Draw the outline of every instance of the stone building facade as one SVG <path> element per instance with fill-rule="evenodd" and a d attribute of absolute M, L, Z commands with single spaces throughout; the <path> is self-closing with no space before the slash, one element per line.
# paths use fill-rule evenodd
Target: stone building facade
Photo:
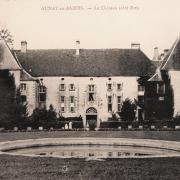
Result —
<path fill-rule="evenodd" d="M 132 44 L 131 49 L 80 49 L 80 41 L 76 42 L 76 49 L 34 50 L 29 50 L 27 47 L 27 42 L 23 41 L 21 44 L 21 50 L 12 50 L 5 41 L 1 40 L 0 43 L 0 70 L 9 69 L 10 72 L 14 74 L 16 86 L 20 87 L 22 100 L 28 103 L 29 114 L 36 108 L 48 107 L 51 103 L 59 114 L 65 117 L 77 117 L 82 116 L 84 125 L 85 127 L 90 119 L 96 120 L 98 127 L 101 121 L 105 121 L 112 117 L 113 112 L 114 113 L 120 112 L 122 103 L 127 97 L 133 100 L 138 98 L 138 95 L 143 93 L 142 91 L 138 91 L 138 85 L 137 80 L 139 76 L 149 75 L 152 74 L 150 67 L 152 68 L 152 63 L 148 58 L 141 50 L 139 44 Z"/>

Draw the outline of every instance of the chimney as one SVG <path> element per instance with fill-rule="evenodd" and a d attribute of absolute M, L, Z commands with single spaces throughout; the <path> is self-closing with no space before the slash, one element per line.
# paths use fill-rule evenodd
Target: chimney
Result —
<path fill-rule="evenodd" d="M 159 52 L 158 47 L 155 47 L 154 50 L 154 54 L 153 61 L 158 61 L 159 59 Z"/>
<path fill-rule="evenodd" d="M 160 59 L 163 60 L 164 58 L 164 53 L 163 53 L 160 55 Z"/>
<path fill-rule="evenodd" d="M 21 51 L 22 53 L 26 53 L 27 51 L 27 41 L 21 41 Z"/>
<path fill-rule="evenodd" d="M 169 50 L 170 49 L 164 49 L 164 58 L 166 56 Z"/>
<path fill-rule="evenodd" d="M 140 44 L 138 43 L 131 43 L 131 49 L 140 49 Z"/>
<path fill-rule="evenodd" d="M 78 39 L 76 42 L 76 55 L 78 56 L 80 53 L 80 41 Z"/>

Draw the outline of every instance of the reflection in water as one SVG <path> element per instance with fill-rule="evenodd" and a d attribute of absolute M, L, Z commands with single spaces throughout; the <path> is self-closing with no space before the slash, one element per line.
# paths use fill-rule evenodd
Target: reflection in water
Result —
<path fill-rule="evenodd" d="M 112 158 L 131 157 L 145 156 L 156 155 L 165 155 L 168 153 L 174 153 L 174 151 L 172 150 L 156 148 L 146 147 L 123 146 L 117 145 L 96 145 L 90 144 L 84 145 L 80 145 L 76 144 L 78 145 L 71 145 L 51 146 L 33 147 L 14 149 L 15 150 L 10 150 L 7 152 L 12 152 L 20 154 L 27 154 L 45 156 L 56 156 L 64 158 Z"/>

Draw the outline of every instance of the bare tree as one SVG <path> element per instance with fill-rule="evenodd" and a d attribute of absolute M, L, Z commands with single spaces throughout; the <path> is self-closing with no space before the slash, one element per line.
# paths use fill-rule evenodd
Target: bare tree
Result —
<path fill-rule="evenodd" d="M 5 28 L 0 28 L 0 39 L 2 39 L 6 41 L 8 43 L 9 43 L 13 44 L 13 40 L 14 41 L 12 36 L 10 32 L 9 32 L 7 28 L 3 27 Z"/>

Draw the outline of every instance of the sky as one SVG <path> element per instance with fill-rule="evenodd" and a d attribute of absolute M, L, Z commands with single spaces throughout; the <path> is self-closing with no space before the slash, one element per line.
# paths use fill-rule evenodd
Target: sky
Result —
<path fill-rule="evenodd" d="M 27 40 L 29 49 L 48 49 L 71 48 L 75 48 L 75 41 L 80 39 L 80 48 L 130 48 L 131 43 L 141 43 L 141 49 L 152 59 L 154 47 L 158 46 L 161 53 L 164 49 L 170 48 L 173 43 L 180 34 L 180 14 L 179 10 L 180 4 L 180 0 L 108 0 L 27 0 L 0 0 L 0 28 L 6 27 L 11 33 L 14 39 L 14 48 L 19 49 L 21 40 Z"/>

